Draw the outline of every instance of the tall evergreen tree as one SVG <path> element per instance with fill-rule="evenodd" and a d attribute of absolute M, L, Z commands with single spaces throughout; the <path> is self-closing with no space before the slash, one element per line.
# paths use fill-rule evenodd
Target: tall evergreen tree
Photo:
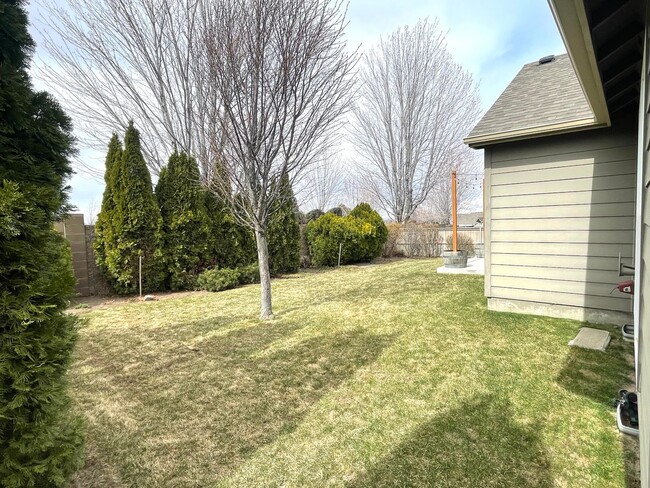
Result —
<path fill-rule="evenodd" d="M 61 487 L 80 462 L 81 422 L 71 414 L 66 388 L 65 374 L 76 338 L 76 319 L 63 313 L 74 288 L 70 251 L 62 237 L 53 230 L 53 222 L 61 218 L 68 208 L 65 181 L 72 174 L 69 159 L 74 152 L 70 121 L 53 98 L 46 93 L 33 91 L 27 70 L 34 44 L 27 31 L 27 19 L 22 0 L 0 0 L 0 343 L 0 487 L 38 486 Z"/>
<path fill-rule="evenodd" d="M 95 238 L 93 245 L 96 262 L 102 273 L 108 274 L 108 267 L 106 261 L 106 250 L 116 247 L 116 235 L 114 226 L 115 212 L 116 207 L 115 198 L 115 193 L 117 190 L 117 182 L 115 176 L 115 169 L 122 157 L 123 148 L 117 134 L 113 134 L 108 146 L 108 150 L 105 163 L 105 176 L 104 174 L 105 186 L 101 207 L 95 227 Z"/>
<path fill-rule="evenodd" d="M 209 227 L 209 220 L 206 212 L 204 195 L 205 191 L 201 186 L 199 180 L 200 176 L 197 161 L 184 152 L 175 151 L 170 158 L 167 166 L 161 171 L 155 192 L 162 218 L 163 240 L 162 251 L 167 274 L 167 286 L 173 290 L 195 289 L 198 274 L 206 268 L 210 262 Z"/>
<path fill-rule="evenodd" d="M 238 224 L 228 206 L 211 191 L 205 191 L 204 197 L 206 209 L 209 221 L 209 245 L 210 265 L 221 268 L 233 268 L 256 263 L 257 253 L 254 235 L 250 229 Z"/>
<path fill-rule="evenodd" d="M 106 276 L 116 292 L 125 294 L 137 292 L 139 284 L 139 257 L 142 256 L 142 281 L 143 291 L 156 291 L 162 287 L 164 279 L 162 256 L 160 248 L 162 219 L 153 191 L 150 175 L 141 152 L 139 134 L 131 121 L 125 133 L 122 157 L 114 160 L 111 169 L 111 178 L 115 180 L 113 195 L 115 206 L 111 226 L 115 235 L 109 247 L 108 240 L 105 248 L 106 262 Z"/>
<path fill-rule="evenodd" d="M 280 197 L 277 201 L 269 222 L 268 233 L 269 268 L 272 275 L 298 272 L 300 261 L 300 232 L 298 218 L 298 207 L 288 176 L 285 174 L 280 181 L 281 188 L 279 193 Z"/>

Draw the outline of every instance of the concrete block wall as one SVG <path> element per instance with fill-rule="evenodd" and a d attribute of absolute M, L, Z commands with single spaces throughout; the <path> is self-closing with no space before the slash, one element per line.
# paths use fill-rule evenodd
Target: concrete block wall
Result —
<path fill-rule="evenodd" d="M 96 265 L 92 246 L 94 238 L 94 226 L 88 226 L 84 224 L 84 218 L 83 214 L 78 213 L 76 214 L 71 214 L 63 221 L 55 224 L 55 228 L 67 239 L 70 244 L 72 255 L 72 261 L 74 273 L 77 280 L 76 291 L 78 295 L 82 296 L 105 295 L 110 294 L 110 288 L 102 276 Z"/>

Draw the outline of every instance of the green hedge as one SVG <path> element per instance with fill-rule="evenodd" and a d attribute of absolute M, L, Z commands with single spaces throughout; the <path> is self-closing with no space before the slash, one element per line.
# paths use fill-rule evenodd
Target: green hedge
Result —
<path fill-rule="evenodd" d="M 313 265 L 319 266 L 335 266 L 338 262 L 339 248 L 341 244 L 341 264 L 357 262 L 367 262 L 379 256 L 389 233 L 380 215 L 367 204 L 359 204 L 347 217 L 341 217 L 331 213 L 326 214 L 307 224 L 307 236 Z"/>
<path fill-rule="evenodd" d="M 207 270 L 199 275 L 198 282 L 200 289 L 208 291 L 215 292 L 234 288 L 241 285 L 250 284 L 259 282 L 259 271 L 257 263 L 237 268 L 227 268 Z"/>

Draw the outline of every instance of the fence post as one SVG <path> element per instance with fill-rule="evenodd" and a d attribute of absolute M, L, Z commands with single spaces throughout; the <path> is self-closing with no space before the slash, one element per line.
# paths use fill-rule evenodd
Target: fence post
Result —
<path fill-rule="evenodd" d="M 139 257 L 139 295 L 141 299 L 142 297 L 142 255 L 140 252 Z"/>

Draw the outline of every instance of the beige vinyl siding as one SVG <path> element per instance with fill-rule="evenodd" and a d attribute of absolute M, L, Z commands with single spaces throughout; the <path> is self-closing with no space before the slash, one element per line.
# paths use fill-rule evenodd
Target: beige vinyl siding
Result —
<path fill-rule="evenodd" d="M 486 174 L 490 174 L 486 185 L 489 214 L 486 238 L 490 258 L 486 265 L 486 294 L 489 298 L 532 302 L 622 312 L 631 312 L 630 297 L 611 290 L 620 280 L 617 269 L 619 252 L 628 263 L 633 259 L 634 251 L 636 156 L 636 139 L 632 122 L 626 121 L 610 128 L 493 146 L 486 152 Z"/>
<path fill-rule="evenodd" d="M 636 346 L 635 350 L 636 362 L 637 388 L 640 392 L 639 407 L 641 478 L 641 486 L 646 487 L 650 486 L 650 469 L 648 465 L 650 461 L 650 375 L 650 326 L 650 274 L 648 268 L 650 264 L 650 201 L 647 184 L 650 179 L 650 26 L 650 8 L 646 14 L 646 30 L 644 38 L 644 58 L 642 66 L 642 73 L 639 111 L 637 196 L 640 210 L 637 222 L 639 226 L 636 243 L 640 250 L 635 261 L 637 290 L 635 309 Z"/>

